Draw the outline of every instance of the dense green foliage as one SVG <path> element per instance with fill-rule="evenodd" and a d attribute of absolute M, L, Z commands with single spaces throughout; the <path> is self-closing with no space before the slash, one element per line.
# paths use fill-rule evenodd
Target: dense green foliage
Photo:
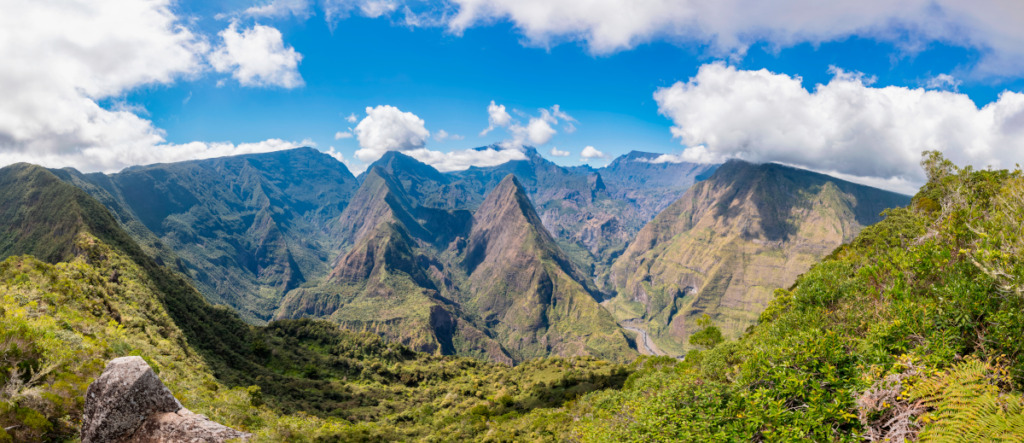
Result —
<path fill-rule="evenodd" d="M 425 355 L 383 340 L 375 334 L 348 332 L 328 323 L 305 320 L 278 321 L 265 328 L 246 324 L 229 308 L 209 305 L 185 278 L 150 259 L 97 201 L 40 167 L 21 165 L 0 170 L 0 195 L 19 208 L 0 224 L 0 238 L 16 239 L 30 234 L 49 239 L 46 264 L 28 256 L 11 256 L 0 267 L 0 424 L 5 430 L 2 439 L 58 441 L 74 437 L 80 424 L 84 391 L 110 358 L 131 354 L 144 356 L 186 407 L 229 425 L 253 432 L 266 441 L 392 439 L 510 438 L 515 435 L 549 436 L 567 430 L 550 409 L 592 390 L 620 386 L 627 374 L 622 367 L 590 358 L 537 360 L 514 368 L 472 359 Z M 2 255 L 41 251 L 40 243 L 10 242 Z M 524 422 L 524 415 L 536 410 L 543 420 Z M 39 204 L 41 197 L 59 207 Z"/>
<path fill-rule="evenodd" d="M 679 440 L 712 441 L 753 440 L 786 441 L 861 440 L 861 435 L 897 439 L 918 435 L 923 439 L 974 435 L 1018 441 L 1024 437 L 1020 390 L 1024 385 L 1024 301 L 1019 290 L 1024 276 L 1021 257 L 1024 183 L 1021 171 L 959 170 L 933 153 L 923 162 L 931 179 L 908 208 L 889 210 L 885 221 L 865 229 L 851 244 L 841 247 L 799 279 L 791 289 L 779 291 L 756 325 L 737 341 L 722 343 L 707 351 L 691 351 L 682 362 L 654 358 L 640 363 L 623 390 L 593 393 L 577 403 L 571 412 L 580 420 L 576 436 L 589 441 Z M 969 360 L 985 362 L 980 370 L 965 366 Z M 984 374 L 1005 374 L 998 381 Z M 976 394 L 954 394 L 959 388 Z"/>
<path fill-rule="evenodd" d="M 55 240 L 44 250 L 51 264 L 24 255 L 0 262 L 0 441 L 63 441 L 76 437 L 86 388 L 110 357 L 141 354 L 187 408 L 228 425 L 255 433 L 259 441 L 373 441 L 377 440 L 584 441 L 814 441 L 995 439 L 1021 441 L 1024 434 L 1024 255 L 1024 172 L 958 169 L 933 153 L 923 162 L 930 179 L 908 208 L 887 210 L 885 220 L 868 228 L 799 278 L 790 289 L 781 289 L 755 325 L 736 341 L 724 341 L 710 318 L 701 322 L 694 344 L 707 349 L 690 351 L 684 360 L 642 357 L 627 367 L 587 358 L 531 360 L 513 367 L 466 358 L 422 354 L 369 333 L 349 332 L 321 320 L 285 320 L 262 327 L 249 326 L 227 308 L 210 306 L 184 278 L 151 260 L 96 204 L 34 168 L 6 169 L 4 198 L 22 205 L 43 194 L 65 204 L 65 211 L 13 211 L 0 227 L 0 238 L 11 239 L 24 232 L 72 233 L 68 245 Z M 4 256 L 32 245 L 8 242 Z"/>
<path fill-rule="evenodd" d="M 324 439 L 342 441 L 357 439 L 386 440 L 435 437 L 443 440 L 522 435 L 552 438 L 567 429 L 556 420 L 546 426 L 522 422 L 523 415 L 537 409 L 556 407 L 591 390 L 620 386 L 628 374 L 623 367 L 589 358 L 536 360 L 514 368 L 467 358 L 431 356 L 385 341 L 375 334 L 347 332 L 325 321 L 289 320 L 229 332 L 247 341 L 248 352 L 216 358 L 198 352 L 165 309 L 159 291 L 135 263 L 85 233 L 76 243 L 82 254 L 70 262 L 49 265 L 29 257 L 12 257 L 0 264 L 0 294 L 3 298 L 0 324 L 0 424 L 7 430 L 0 439 L 57 441 L 77 435 L 87 385 L 102 371 L 107 359 L 123 355 L 142 355 L 185 406 L 223 423 L 252 432 L 267 441 Z M 241 356 L 253 359 L 242 364 L 225 360 Z"/>

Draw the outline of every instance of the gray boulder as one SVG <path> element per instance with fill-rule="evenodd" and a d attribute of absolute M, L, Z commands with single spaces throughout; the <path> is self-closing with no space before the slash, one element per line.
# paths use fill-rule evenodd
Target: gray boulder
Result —
<path fill-rule="evenodd" d="M 102 375 L 88 387 L 81 436 L 82 443 L 159 442 L 221 442 L 231 439 L 247 440 L 252 435 L 232 429 L 209 420 L 205 416 L 194 414 L 183 407 L 142 358 L 135 356 L 118 358 L 110 361 Z"/>

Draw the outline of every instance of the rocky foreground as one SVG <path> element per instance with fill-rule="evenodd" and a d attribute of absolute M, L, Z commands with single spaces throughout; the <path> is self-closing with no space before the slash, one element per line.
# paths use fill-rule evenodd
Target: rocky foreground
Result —
<path fill-rule="evenodd" d="M 104 372 L 88 387 L 81 436 L 82 443 L 102 442 L 119 443 L 209 442 L 222 442 L 234 439 L 246 441 L 252 434 L 241 432 L 212 421 L 202 415 L 195 414 L 183 407 L 145 361 L 139 356 L 115 358 L 108 363 Z"/>

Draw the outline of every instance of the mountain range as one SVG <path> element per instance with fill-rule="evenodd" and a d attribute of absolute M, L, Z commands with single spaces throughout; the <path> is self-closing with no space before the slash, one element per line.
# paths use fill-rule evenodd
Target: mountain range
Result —
<path fill-rule="evenodd" d="M 79 437 L 87 389 L 111 357 L 139 355 L 184 406 L 263 441 L 481 440 L 494 441 L 615 441 L 632 439 L 695 440 L 832 440 L 918 438 L 924 441 L 1019 439 L 1024 430 L 1021 384 L 1021 206 L 1024 184 L 1019 171 L 959 169 L 933 152 L 922 161 L 930 180 L 906 207 L 882 210 L 906 197 L 779 165 L 728 161 L 684 193 L 645 225 L 607 271 L 614 289 L 600 288 L 544 225 L 527 188 L 514 174 L 507 174 L 474 206 L 444 206 L 405 191 L 409 185 L 382 167 L 367 171 L 344 208 L 319 222 L 325 245 L 340 245 L 319 275 L 307 274 L 282 300 L 302 300 L 302 319 L 279 318 L 261 326 L 232 307 L 212 305 L 175 251 L 108 193 L 104 203 L 83 189 L 104 182 L 73 172 L 17 163 L 0 169 L 0 352 L 0 440 L 65 442 Z M 349 247 L 336 234 L 346 220 L 372 223 L 352 230 Z M 637 353 L 680 353 L 687 358 L 633 356 Z M 769 286 L 775 288 L 766 306 L 758 300 Z M 826 254 L 803 272 L 807 260 Z"/>
<path fill-rule="evenodd" d="M 52 170 L 57 177 L 82 189 L 109 209 L 123 228 L 154 259 L 188 276 L 210 302 L 229 306 L 250 323 L 261 324 L 274 319 L 323 318 L 355 331 L 369 331 L 423 353 L 467 355 L 513 364 L 548 355 L 590 355 L 623 362 L 651 349 L 637 343 L 651 339 L 660 353 L 684 353 L 697 316 L 708 314 L 732 337 L 751 324 L 770 297 L 772 287 L 788 285 L 814 262 L 879 218 L 882 208 L 905 205 L 909 198 L 805 171 L 774 165 L 753 165 L 736 161 L 722 165 L 658 162 L 658 155 L 633 151 L 602 168 L 557 166 L 527 147 L 525 159 L 491 167 L 444 173 L 399 152 L 388 152 L 357 178 L 333 158 L 308 147 L 294 150 L 130 168 L 115 174 L 82 174 L 72 169 Z"/>

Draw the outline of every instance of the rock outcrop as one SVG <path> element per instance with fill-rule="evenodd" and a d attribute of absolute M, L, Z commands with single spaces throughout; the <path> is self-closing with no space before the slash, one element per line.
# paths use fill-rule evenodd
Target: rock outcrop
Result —
<path fill-rule="evenodd" d="M 110 361 L 102 375 L 93 382 L 87 390 L 81 437 L 82 443 L 102 443 L 222 442 L 232 439 L 247 440 L 251 435 L 216 423 L 201 415 L 195 414 L 184 408 L 141 357 L 134 356 L 118 358 Z"/>

